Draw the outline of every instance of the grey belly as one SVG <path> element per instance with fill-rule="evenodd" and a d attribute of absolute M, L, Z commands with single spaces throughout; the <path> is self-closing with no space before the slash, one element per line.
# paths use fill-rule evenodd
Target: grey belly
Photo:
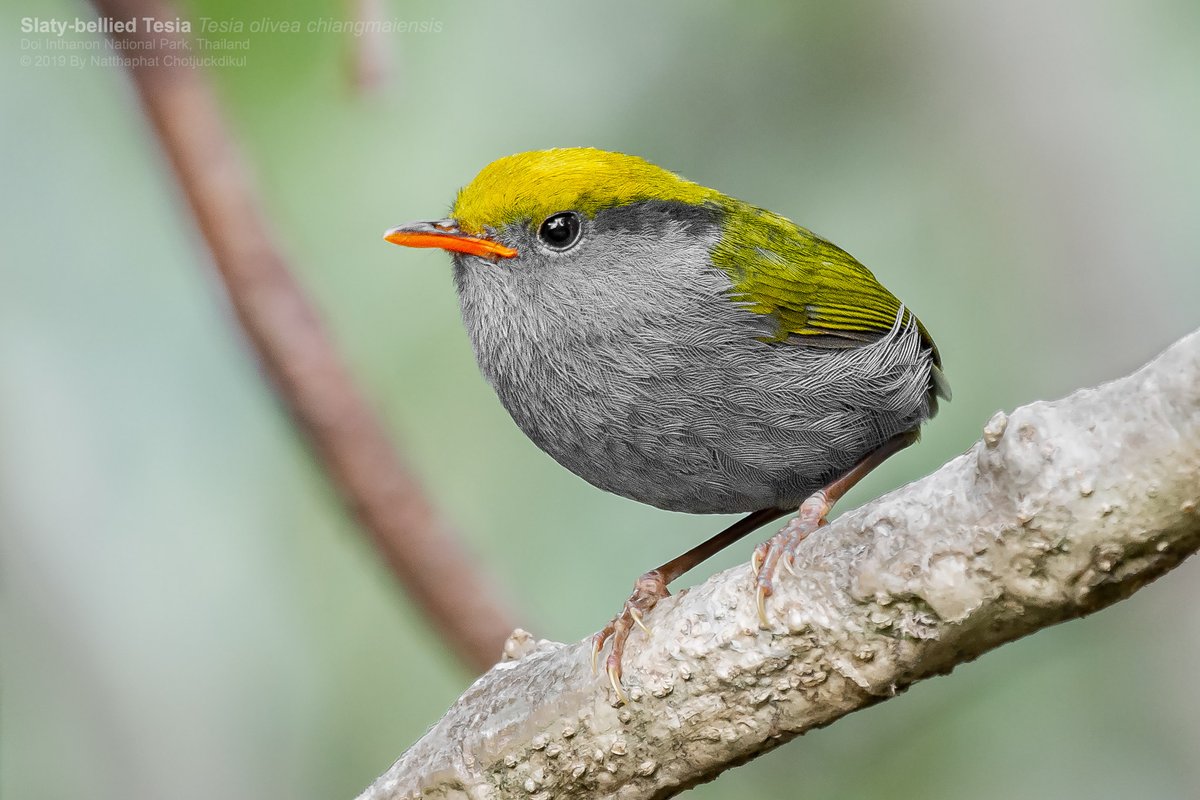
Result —
<path fill-rule="evenodd" d="M 789 343 L 709 342 L 703 346 L 675 344 L 621 357 L 594 340 L 584 356 L 561 361 L 554 351 L 538 352 L 527 367 L 492 379 L 499 396 L 519 426 L 535 443 L 565 467 L 599 488 L 664 509 L 694 513 L 739 513 L 773 507 L 792 508 L 896 434 L 916 428 L 930 413 L 928 394 L 930 359 L 918 346 L 915 329 L 899 331 L 873 344 L 843 349 L 828 349 Z"/>

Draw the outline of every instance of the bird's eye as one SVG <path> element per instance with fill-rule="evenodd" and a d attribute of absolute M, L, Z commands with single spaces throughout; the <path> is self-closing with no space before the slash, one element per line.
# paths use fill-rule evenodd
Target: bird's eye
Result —
<path fill-rule="evenodd" d="M 568 211 L 555 213 L 544 220 L 538 228 L 538 237 L 545 245 L 554 250 L 564 251 L 572 247 L 579 239 L 582 227 L 579 213 Z"/>

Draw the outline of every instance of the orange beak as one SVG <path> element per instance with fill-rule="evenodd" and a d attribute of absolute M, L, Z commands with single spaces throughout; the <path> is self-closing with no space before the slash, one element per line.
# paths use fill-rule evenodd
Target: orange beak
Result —
<path fill-rule="evenodd" d="M 459 231 L 456 220 L 445 219 L 434 222 L 414 222 L 394 228 L 386 232 L 384 238 L 392 243 L 409 247 L 426 248 L 439 248 L 444 250 L 465 253 L 486 258 L 511 258 L 517 256 L 517 251 L 490 239 L 470 236 Z"/>

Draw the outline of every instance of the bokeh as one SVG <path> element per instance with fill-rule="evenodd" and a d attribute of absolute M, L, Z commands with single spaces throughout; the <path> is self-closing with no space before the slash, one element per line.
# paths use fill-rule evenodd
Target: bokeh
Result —
<path fill-rule="evenodd" d="M 455 191 L 494 157 L 559 144 L 629 151 L 796 220 L 848 248 L 920 315 L 939 342 L 956 397 L 927 428 L 923 443 L 889 462 L 850 496 L 847 508 L 928 472 L 971 445 L 991 413 L 1126 374 L 1200 322 L 1200 46 L 1200 6 L 1191 0 L 845 3 L 392 3 L 379 6 L 390 18 L 439 21 L 438 31 L 386 36 L 380 56 L 387 80 L 371 90 L 352 85 L 353 35 L 253 34 L 246 64 L 211 71 L 280 238 L 357 376 L 427 485 L 538 636 L 571 641 L 591 633 L 617 609 L 635 576 L 709 535 L 723 520 L 665 513 L 594 490 L 541 454 L 512 424 L 474 367 L 444 254 L 401 250 L 380 239 L 390 225 L 443 215 Z M 0 224 L 0 545 L 2 549 L 3 702 L 0 706 L 0 795 L 6 798 L 348 798 L 363 788 L 430 725 L 470 680 L 414 610 L 342 509 L 266 383 L 232 318 L 201 241 L 121 69 L 22 66 L 21 16 L 87 17 L 91 7 L 62 0 L 3 0 Z M 1012 644 L 694 789 L 691 798 L 1198 798 L 1200 793 L 1200 705 L 1193 675 L 1200 655 L 1200 566 L 1191 562 L 1121 605 Z M 182 7 L 187 18 L 344 18 L 349 3 L 193 1 Z M 750 544 L 736 546 L 684 582 L 749 559 Z"/>

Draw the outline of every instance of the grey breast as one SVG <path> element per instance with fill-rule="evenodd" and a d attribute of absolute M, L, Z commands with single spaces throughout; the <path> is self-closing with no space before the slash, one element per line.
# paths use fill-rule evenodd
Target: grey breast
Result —
<path fill-rule="evenodd" d="M 538 446 L 571 471 L 602 489 L 664 509 L 696 513 L 727 513 L 793 507 L 896 434 L 915 428 L 931 413 L 928 391 L 931 362 L 915 324 L 899 325 L 875 342 L 844 348 L 817 347 L 794 341 L 770 343 L 759 340 L 774 334 L 774 321 L 730 302 L 728 275 L 712 266 L 708 255 L 720 232 L 713 216 L 660 203 L 604 211 L 588 222 L 581 243 L 564 255 L 540 250 L 530 229 L 519 225 L 497 234 L 522 254 L 519 259 L 494 263 L 466 255 L 455 257 L 455 273 L 463 316 L 480 368 L 517 424 Z"/>

